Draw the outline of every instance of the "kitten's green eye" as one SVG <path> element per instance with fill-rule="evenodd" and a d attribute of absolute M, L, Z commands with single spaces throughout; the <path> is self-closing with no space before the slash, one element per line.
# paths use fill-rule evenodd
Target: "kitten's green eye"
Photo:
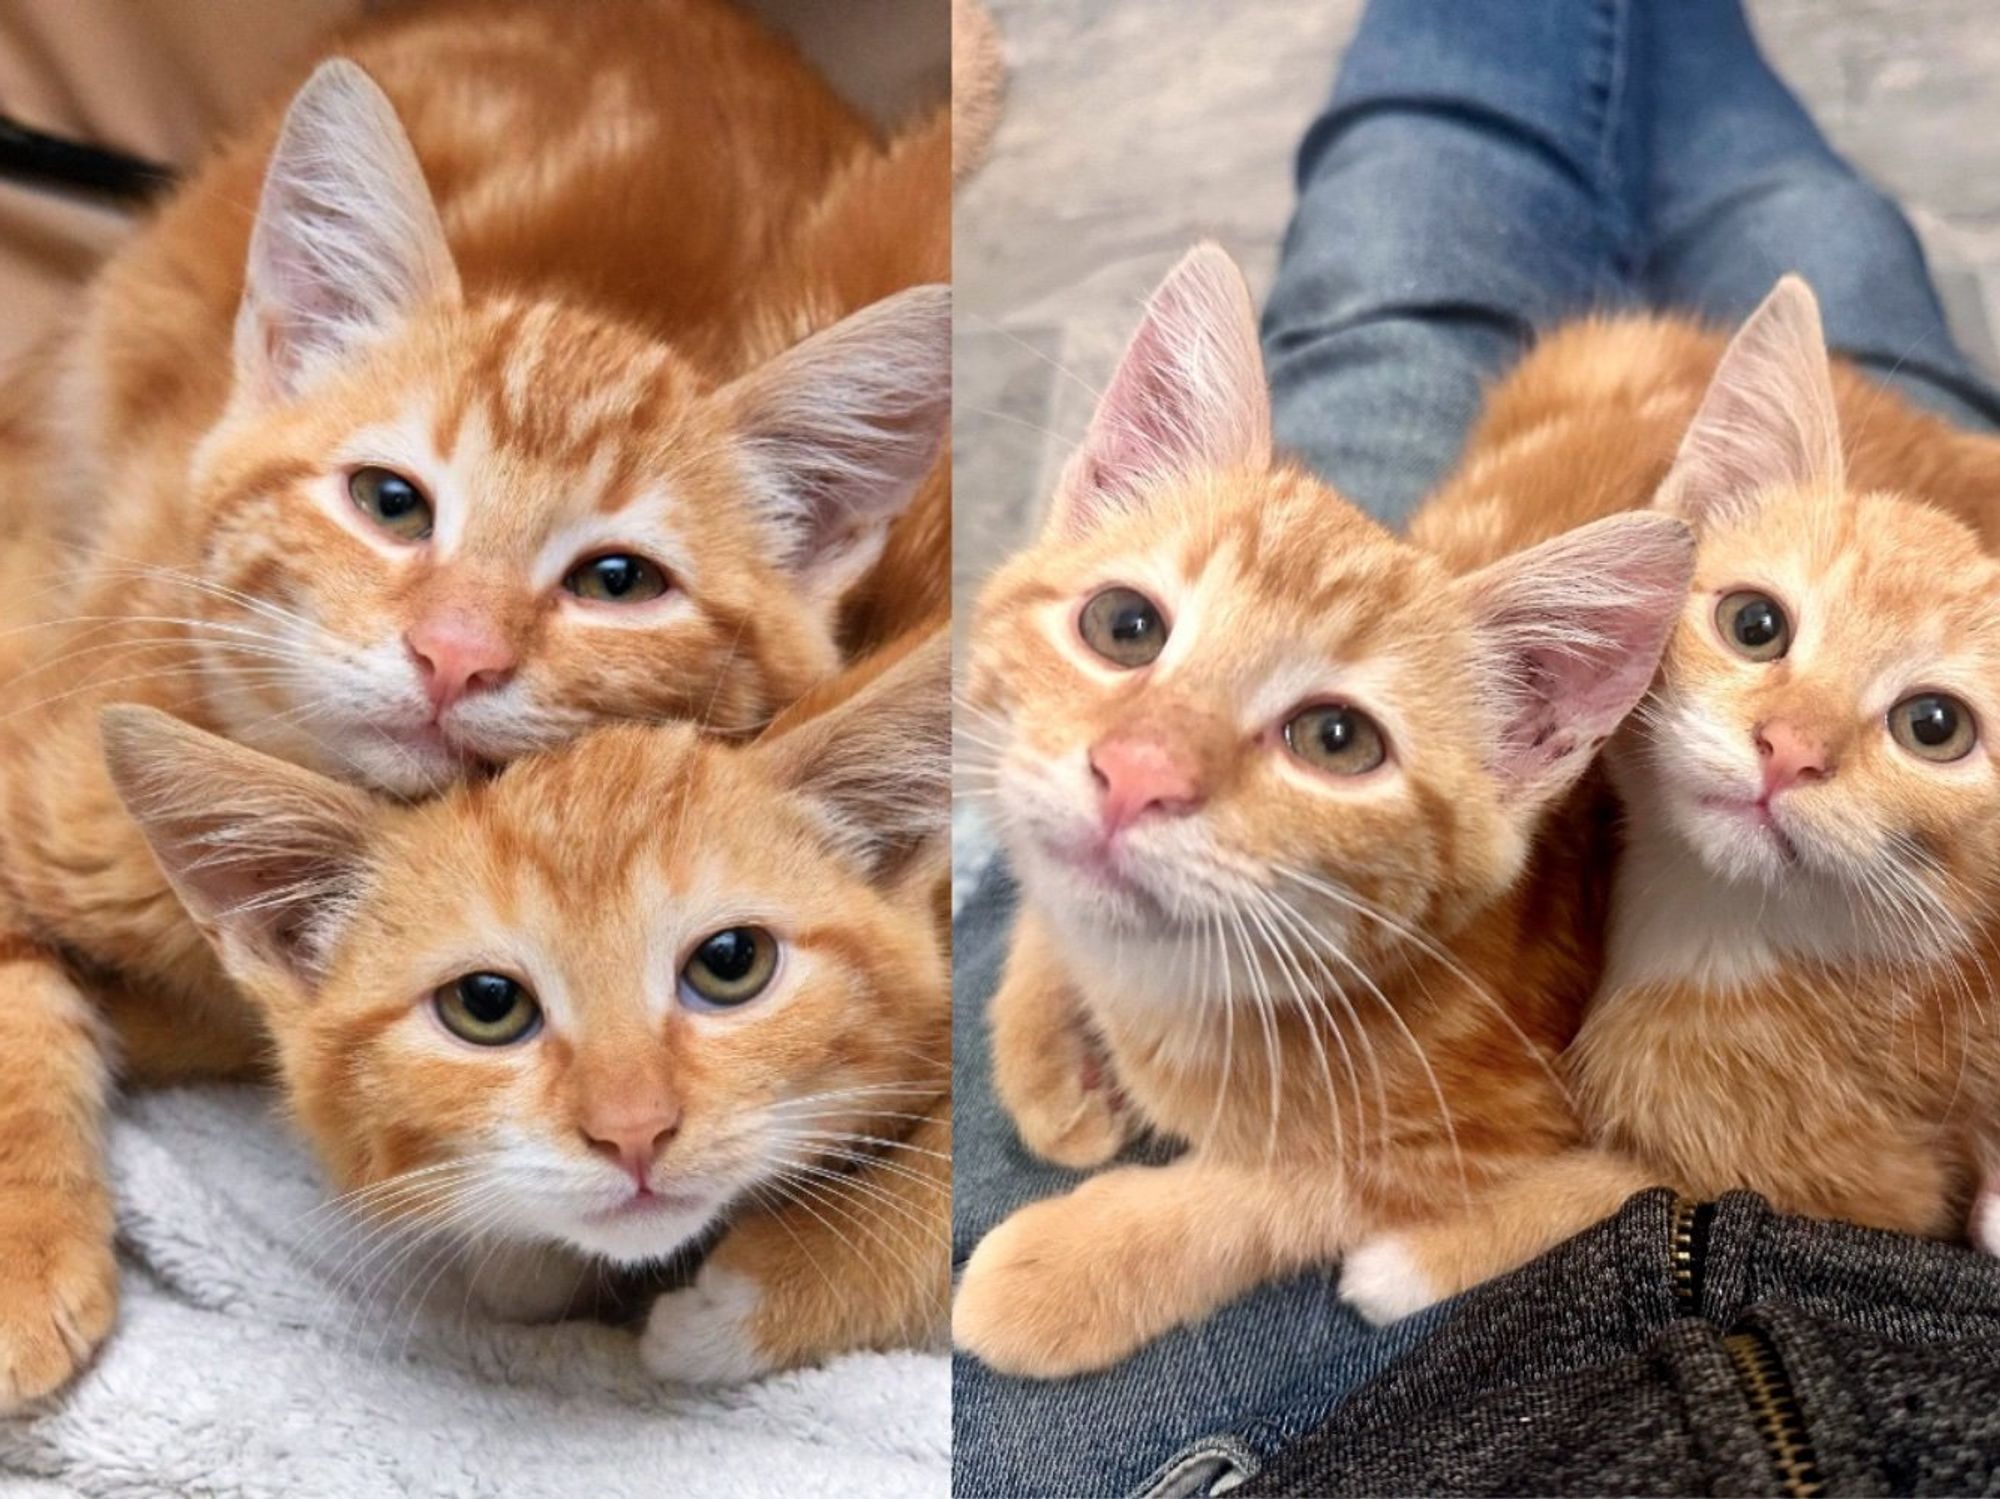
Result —
<path fill-rule="evenodd" d="M 1302 710 L 1285 725 L 1283 733 L 1287 745 L 1300 760 L 1314 768 L 1338 775 L 1357 776 L 1378 768 L 1386 759 L 1386 742 L 1376 723 L 1360 710 L 1342 704 L 1324 704 Z"/>
<path fill-rule="evenodd" d="M 696 1008 L 726 1008 L 740 1005 L 756 997 L 768 986 L 776 967 L 777 943 L 770 933 L 759 927 L 726 928 L 700 942 L 680 972 L 683 994 Z"/>
<path fill-rule="evenodd" d="M 388 469 L 373 466 L 357 468 L 348 478 L 348 491 L 355 505 L 381 528 L 399 539 L 413 542 L 430 537 L 435 517 L 430 502 L 412 481 Z"/>
<path fill-rule="evenodd" d="M 479 1046 L 506 1046 L 526 1039 L 540 1027 L 541 1008 L 524 986 L 507 976 L 489 972 L 471 973 L 439 988 L 433 996 L 433 1008 L 440 1022 L 456 1037 Z"/>
<path fill-rule="evenodd" d="M 1760 592 L 1745 590 L 1728 594 L 1718 604 L 1716 616 L 1717 627 L 1723 636 L 1740 654 L 1753 661 L 1766 662 L 1782 658 L 1787 652 L 1792 639 L 1792 625 L 1782 606 L 1775 600 Z"/>
<path fill-rule="evenodd" d="M 1085 604 L 1079 619 L 1079 634 L 1097 655 L 1121 667 L 1132 669 L 1149 664 L 1160 655 L 1170 631 L 1158 608 L 1146 596 L 1131 588 L 1113 587 L 1100 591 Z"/>
<path fill-rule="evenodd" d="M 1977 741 L 1977 727 L 1970 709 L 1956 698 L 1940 693 L 1920 693 L 1900 701 L 1889 711 L 1888 722 L 1893 739 L 1906 750 L 1920 758 L 1941 764 L 1959 760 L 1969 754 Z"/>
<path fill-rule="evenodd" d="M 564 578 L 564 587 L 578 597 L 595 602 L 629 604 L 654 599 L 665 593 L 669 586 L 666 574 L 651 562 L 629 554 L 604 554 L 581 563 Z"/>

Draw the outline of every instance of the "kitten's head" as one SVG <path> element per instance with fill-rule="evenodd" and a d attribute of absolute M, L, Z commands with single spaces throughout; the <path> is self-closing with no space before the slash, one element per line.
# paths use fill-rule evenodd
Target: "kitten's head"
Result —
<path fill-rule="evenodd" d="M 531 293 L 468 298 L 418 161 L 385 96 L 354 64 L 324 64 L 293 103 L 267 169 L 236 327 L 234 396 L 195 457 L 193 481 L 205 524 L 198 630 L 211 705 L 231 736 L 313 767 L 399 791 L 427 790 L 470 762 L 498 762 L 561 742 L 606 717 L 684 717 L 744 733 L 835 667 L 834 614 L 939 455 L 948 411 L 948 291 L 930 286 L 885 299 L 720 388 L 669 348 L 633 328 Z"/>
<path fill-rule="evenodd" d="M 239 986 L 265 1010 L 294 1112 L 341 1185 L 381 1211 L 471 1233 L 550 1241 L 626 1263 L 667 1256 L 747 1196 L 778 1200 L 907 1133 L 902 1123 L 938 1106 L 948 1086 L 949 1017 L 932 897 L 941 869 L 949 743 L 947 654 L 941 639 L 860 680 L 843 702 L 737 747 L 703 739 L 689 726 L 615 726 L 414 807 L 381 798 L 130 706 L 106 712 L 105 749 L 118 784 L 178 893 Z"/>
<path fill-rule="evenodd" d="M 1621 789 L 1638 810 L 1664 820 L 1714 876 L 1817 907 L 1833 931 L 1927 952 L 1988 901 L 2000 863 L 2000 787 L 1989 734 L 2000 718 L 2000 569 L 1963 524 L 1914 498 L 1855 489 L 1846 478 L 1838 413 L 1816 303 L 1804 283 L 1788 277 L 1744 326 L 1725 354 L 1658 498 L 1658 508 L 1688 519 L 1700 540 L 1693 591 L 1666 655 L 1659 688 L 1611 756 Z"/>
<path fill-rule="evenodd" d="M 1645 691 L 1685 592 L 1692 545 L 1681 524 L 1644 514 L 1607 521 L 1464 577 L 1390 535 L 1300 470 L 1272 462 L 1269 415 L 1248 292 L 1226 255 L 1198 248 L 1159 289 L 1059 487 L 1043 538 L 999 573 L 982 598 L 971 654 L 969 735 L 991 748 L 994 811 L 1036 904 L 1078 939 L 1110 939 L 1126 955 L 1333 947 L 1351 959 L 1397 947 L 1400 929 L 1449 930 L 1517 877 L 1540 813 L 1578 778 L 1596 747 Z"/>

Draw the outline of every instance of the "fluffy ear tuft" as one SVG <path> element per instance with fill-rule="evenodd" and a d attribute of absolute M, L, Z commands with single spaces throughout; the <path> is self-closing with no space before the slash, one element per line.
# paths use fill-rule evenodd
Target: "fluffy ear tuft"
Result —
<path fill-rule="evenodd" d="M 1655 501 L 1655 506 L 1700 528 L 1743 520 L 1772 489 L 1812 484 L 1841 485 L 1844 475 L 1839 419 L 1816 298 L 1803 280 L 1788 274 L 1750 316 L 1728 346 Z"/>
<path fill-rule="evenodd" d="M 129 705 L 107 708 L 101 716 L 101 737 L 112 780 L 182 902 L 217 949 L 226 969 L 253 993 L 263 993 L 274 976 L 290 987 L 309 986 L 323 975 L 331 940 L 358 894 L 375 807 L 368 794 L 206 733 L 157 710 Z"/>
<path fill-rule="evenodd" d="M 780 717 L 753 748 L 778 783 L 810 798 L 825 808 L 834 837 L 878 879 L 890 876 L 927 846 L 949 836 L 951 686 L 948 631 L 940 629 L 899 649 L 893 645 L 831 688 L 841 696 L 830 707 L 808 700 Z"/>
<path fill-rule="evenodd" d="M 1691 585 L 1695 547 L 1686 523 L 1665 515 L 1642 513 L 1604 519 L 1497 562 L 1463 580 L 1486 659 L 1484 671 L 1499 730 L 1491 761 L 1511 800 L 1531 805 L 1548 802 L 1575 783 L 1594 753 L 1648 690 Z"/>
<path fill-rule="evenodd" d="M 381 335 L 424 303 L 457 301 L 460 282 L 419 163 L 389 100 L 367 74 L 352 62 L 336 58 L 321 64 L 292 101 L 264 178 L 235 332 L 238 393 L 256 402 L 288 399 L 359 342 Z"/>
<path fill-rule="evenodd" d="M 768 522 L 783 560 L 811 598 L 836 602 L 880 555 L 890 523 L 908 507 L 943 452 L 950 416 L 950 289 L 924 285 L 885 298 L 804 341 L 734 382 L 723 392 L 746 463 L 755 500 Z"/>
<path fill-rule="evenodd" d="M 1156 290 L 1097 407 L 1084 440 L 1059 480 L 1051 511 L 1051 526 L 1072 537 L 1086 533 L 1107 513 L 1129 507 L 1152 482 L 1198 469 L 1265 466 L 1271 457 L 1271 413 L 1258 343 L 1254 304 L 1240 270 L 1222 248 L 1207 242 L 1190 250 Z"/>

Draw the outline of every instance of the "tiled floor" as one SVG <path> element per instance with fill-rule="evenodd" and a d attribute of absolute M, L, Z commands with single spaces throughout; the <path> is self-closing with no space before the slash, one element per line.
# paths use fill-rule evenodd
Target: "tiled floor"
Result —
<path fill-rule="evenodd" d="M 1322 101 L 1360 0 L 990 0 L 1009 53 L 1010 92 L 992 160 L 961 194 L 956 222 L 956 585 L 960 599 L 1033 527 L 1053 469 L 1076 434 L 1148 288 L 1193 238 L 1212 235 L 1242 259 L 1261 294 L 1291 205 L 1290 160 L 1297 138 Z M 1990 326 L 2000 327 L 2000 7 L 1992 0 L 1750 0 L 1767 52 L 1842 149 L 1905 201 L 1925 239 L 1962 340 L 1995 366 Z"/>

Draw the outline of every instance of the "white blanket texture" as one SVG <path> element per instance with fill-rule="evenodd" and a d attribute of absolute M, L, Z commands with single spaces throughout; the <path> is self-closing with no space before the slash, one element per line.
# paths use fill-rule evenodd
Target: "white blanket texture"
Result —
<path fill-rule="evenodd" d="M 138 1095 L 123 1103 L 110 1137 L 124 1277 L 120 1325 L 77 1386 L 32 1414 L 0 1422 L 0 1496 L 162 1496 L 584 1496 L 941 1496 L 949 1492 L 950 1386 L 947 1356 L 936 1352 L 857 1356 L 726 1392 L 665 1387 L 640 1366 L 633 1333 L 589 1322 L 532 1327 L 498 1324 L 467 1300 L 462 1267 L 436 1259 L 431 1244 L 385 1243 L 326 1205 L 329 1193 L 309 1155 L 261 1089 L 209 1086 Z"/>

